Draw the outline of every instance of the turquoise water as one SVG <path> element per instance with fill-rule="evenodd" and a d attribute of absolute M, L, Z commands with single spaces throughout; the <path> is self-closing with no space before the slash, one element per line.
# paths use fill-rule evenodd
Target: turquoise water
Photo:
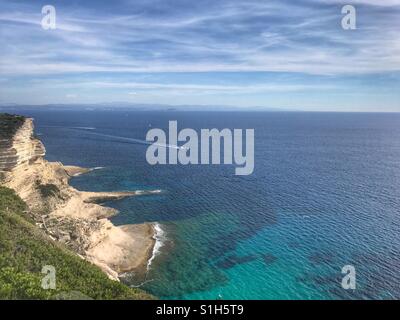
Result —
<path fill-rule="evenodd" d="M 19 110 L 35 117 L 39 134 L 47 149 L 47 158 L 81 166 L 105 168 L 73 179 L 72 184 L 81 190 L 99 190 L 163 189 L 163 194 L 126 199 L 108 204 L 120 210 L 120 214 L 112 219 L 115 224 L 159 222 L 164 232 L 164 245 L 152 264 L 143 288 L 162 298 L 181 299 L 215 299 L 220 296 L 225 299 L 369 299 L 400 298 L 400 114 L 304 113 L 239 113 L 87 111 L 57 111 Z M 119 137 L 144 140 L 149 126 L 167 129 L 169 120 L 177 120 L 179 128 L 255 128 L 255 170 L 253 175 L 245 177 L 235 176 L 233 166 L 149 166 L 145 159 L 146 145 Z M 354 265 L 357 273 L 357 290 L 345 291 L 341 286 L 341 270 L 344 265 Z M 139 279 L 130 279 L 131 283 L 138 285 Z M 90 126 L 93 130 L 78 128 Z"/>

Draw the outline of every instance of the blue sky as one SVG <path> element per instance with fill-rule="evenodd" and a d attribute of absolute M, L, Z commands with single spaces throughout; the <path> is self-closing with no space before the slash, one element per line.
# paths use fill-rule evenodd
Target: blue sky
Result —
<path fill-rule="evenodd" d="M 136 103 L 147 103 L 212 105 L 261 106 L 278 108 L 331 111 L 400 111 L 400 0 L 356 0 L 352 1 L 330 0 L 302 0 L 296 1 L 254 0 L 125 0 L 103 1 L 24 1 L 0 0 L 0 103 L 40 104 L 57 103 L 98 103 L 120 101 Z M 343 30 L 341 26 L 341 8 L 346 4 L 353 4 L 357 10 L 357 30 Z M 57 13 L 57 30 L 43 30 L 41 26 L 41 7 L 46 4 L 54 5 Z"/>

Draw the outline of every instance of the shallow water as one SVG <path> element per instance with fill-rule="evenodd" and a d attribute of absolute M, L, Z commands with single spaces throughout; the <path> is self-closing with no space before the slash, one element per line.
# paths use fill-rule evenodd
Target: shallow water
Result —
<path fill-rule="evenodd" d="M 176 112 L 68 111 L 18 111 L 35 117 L 37 130 L 47 149 L 47 159 L 88 167 L 105 167 L 73 179 L 71 183 L 79 189 L 96 191 L 150 189 L 163 189 L 162 194 L 131 198 L 107 204 L 120 210 L 120 214 L 112 219 L 117 224 L 160 221 L 166 238 L 164 246 L 151 264 L 145 289 L 162 298 L 197 299 L 215 299 L 220 295 L 225 299 L 365 299 L 400 298 L 400 114 L 302 113 L 266 113 L 245 112 L 227 113 Z M 234 176 L 234 166 L 183 166 L 179 165 L 151 166 L 146 163 L 145 154 L 147 146 L 143 141 L 149 128 L 168 128 L 168 120 L 177 120 L 179 128 L 255 128 L 255 172 L 249 176 Z M 357 290 L 348 292 L 341 287 L 341 270 L 344 265 L 354 265 L 357 273 Z"/>

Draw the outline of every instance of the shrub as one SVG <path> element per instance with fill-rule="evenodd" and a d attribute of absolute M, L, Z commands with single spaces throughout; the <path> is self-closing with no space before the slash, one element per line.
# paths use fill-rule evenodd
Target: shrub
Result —
<path fill-rule="evenodd" d="M 40 184 L 37 180 L 36 185 L 36 187 L 39 191 L 42 196 L 42 197 L 46 198 L 59 195 L 60 191 L 58 187 L 56 185 L 52 184 L 46 184 L 44 185 Z"/>
<path fill-rule="evenodd" d="M 11 138 L 22 125 L 24 122 L 26 118 L 22 116 L 8 114 L 6 113 L 0 113 L 0 139 L 6 139 Z"/>
<path fill-rule="evenodd" d="M 27 220 L 25 213 L 26 205 L 12 190 L 0 186 L 0 299 L 79 299 L 83 298 L 104 299 L 149 299 L 153 297 L 138 289 L 130 288 L 118 282 L 110 280 L 99 268 L 80 258 L 62 245 L 49 239 L 41 230 Z M 56 290 L 46 290 L 41 288 L 41 281 L 44 276 L 41 272 L 44 265 L 54 266 L 56 271 Z"/>

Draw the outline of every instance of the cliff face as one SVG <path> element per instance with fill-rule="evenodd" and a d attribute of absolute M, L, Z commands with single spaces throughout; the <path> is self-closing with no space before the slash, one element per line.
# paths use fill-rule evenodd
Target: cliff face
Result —
<path fill-rule="evenodd" d="M 113 279 L 117 280 L 120 272 L 135 271 L 140 273 L 151 255 L 154 244 L 154 233 L 152 224 L 146 224 L 116 227 L 107 218 L 117 213 L 115 209 L 104 207 L 95 203 L 98 199 L 107 200 L 119 199 L 123 197 L 143 194 L 139 192 L 106 192 L 98 193 L 77 191 L 68 184 L 70 177 L 78 173 L 84 173 L 89 170 L 76 167 L 66 166 L 58 162 L 49 162 L 44 159 L 45 149 L 42 143 L 33 136 L 34 128 L 32 119 L 0 114 L 0 185 L 13 189 L 28 205 L 32 219 L 36 222 L 36 225 L 45 231 L 51 239 L 61 242 L 84 258 L 97 265 Z"/>
<path fill-rule="evenodd" d="M 29 118 L 24 120 L 21 124 L 14 124 L 17 126 L 16 131 L 11 138 L 7 137 L 8 132 L 3 132 L 0 136 L 0 171 L 10 171 L 19 166 L 30 165 L 28 164 L 34 162 L 45 155 L 45 148 L 41 142 L 33 137 L 33 120 Z M 7 130 L 4 126 L 1 130 Z"/>
<path fill-rule="evenodd" d="M 74 299 L 98 299 L 102 300 L 115 299 L 148 299 L 152 297 L 137 289 L 130 288 L 115 281 L 110 280 L 97 268 L 74 255 L 67 249 L 55 243 L 39 230 L 26 215 L 26 207 L 24 202 L 11 190 L 0 186 L 0 300 L 7 300 Z M 57 272 L 56 288 L 52 290 L 43 289 L 40 285 L 43 276 L 41 272 L 44 265 L 52 265 Z"/>

